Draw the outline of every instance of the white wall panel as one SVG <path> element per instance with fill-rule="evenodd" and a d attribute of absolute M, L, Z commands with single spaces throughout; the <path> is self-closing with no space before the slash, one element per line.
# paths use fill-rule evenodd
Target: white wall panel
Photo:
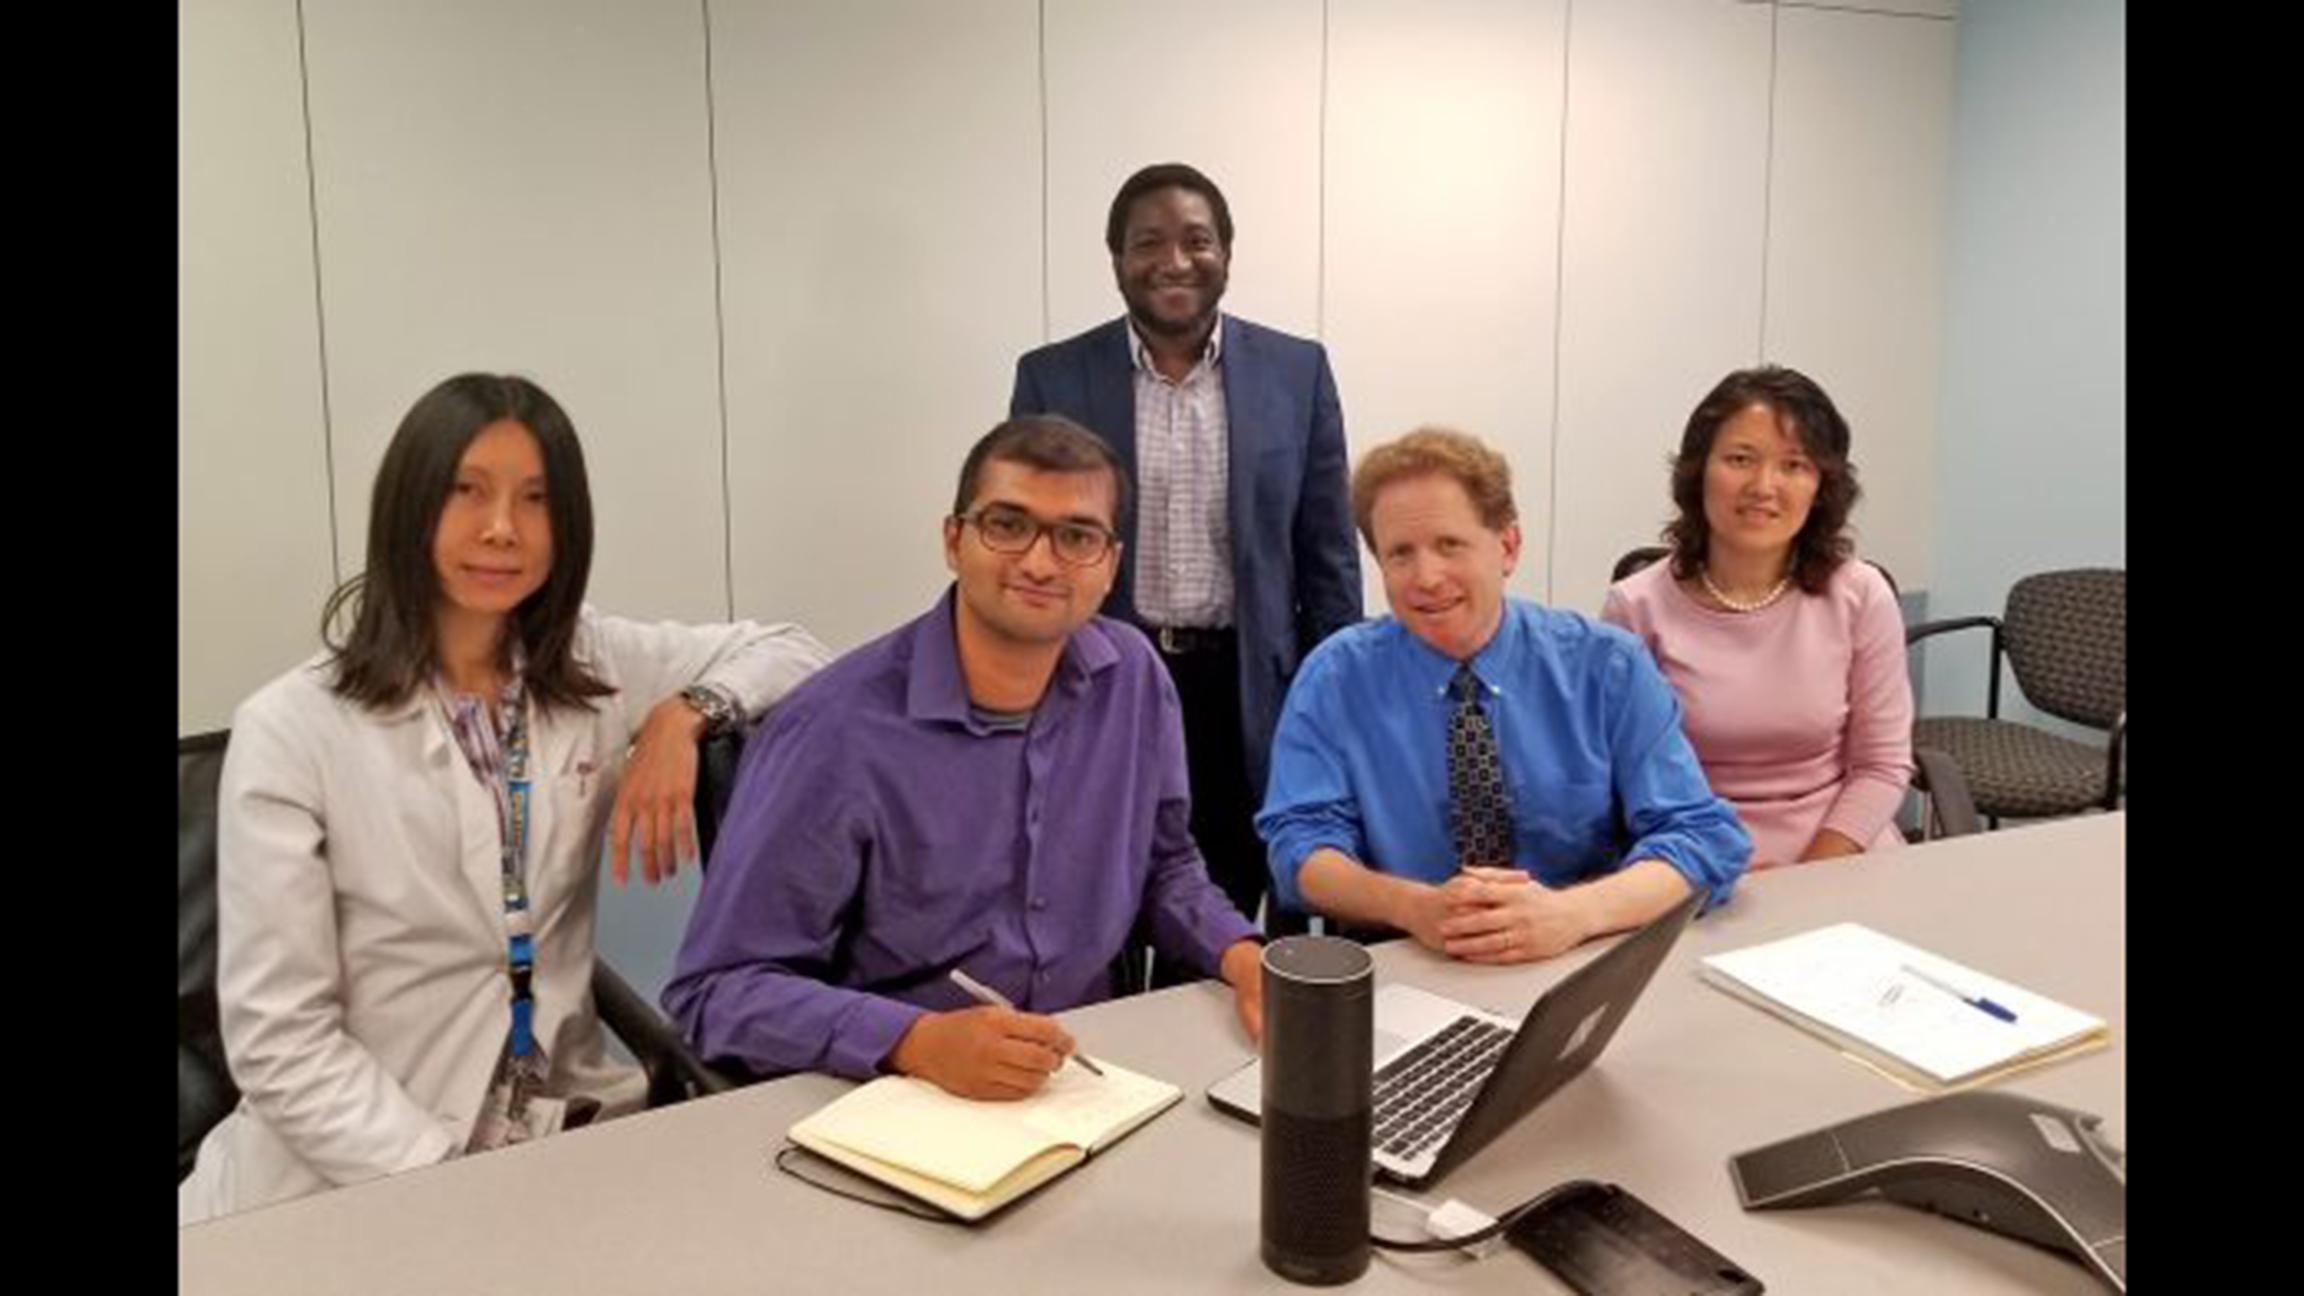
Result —
<path fill-rule="evenodd" d="M 418 3 L 306 0 L 318 215 L 341 525 L 347 568 L 360 563 L 372 475 L 395 426 L 416 398 L 441 378 L 470 369 L 525 372 L 567 408 L 585 445 L 597 520 L 591 598 L 618 612 L 716 620 L 727 612 L 702 11 L 696 4 L 569 4 L 554 0 L 428 0 Z"/>
<path fill-rule="evenodd" d="M 851 647 L 922 611 L 946 581 L 938 529 L 966 448 L 1005 415 L 1017 355 L 1039 342 L 1041 241 L 1037 13 L 1033 0 L 918 0 L 857 6 L 836 0 L 738 4 L 712 5 L 728 373 L 729 455 L 736 604 L 741 615 L 800 620 L 835 648 Z"/>
<path fill-rule="evenodd" d="M 1526 597 L 1546 596 L 1545 512 L 1549 498 L 1559 206 L 1564 4 L 1453 0 L 1409 6 L 1375 0 L 1335 0 L 1330 9 L 1326 211 L 1326 337 L 1333 352 L 1353 454 L 1426 422 L 1458 426 L 1503 451 L 1511 462 L 1528 545 L 1510 587 Z M 1370 613 L 1385 610 L 1377 567 L 1365 566 Z"/>
<path fill-rule="evenodd" d="M 1955 25 L 1949 22 L 1784 7 L 1779 9 L 1765 337 L 1767 358 L 1800 369 L 1825 387 L 1848 420 L 1865 496 L 1855 515 L 1860 551 L 1886 565 L 1905 589 L 1925 588 L 1933 578 L 1937 402 L 1939 391 L 1946 183 L 1952 108 Z"/>
<path fill-rule="evenodd" d="M 180 734 L 223 727 L 240 699 L 317 648 L 318 613 L 333 583 L 327 468 L 295 0 L 189 0 L 179 6 L 178 497 L 178 700 Z"/>
<path fill-rule="evenodd" d="M 1666 462 L 1694 405 L 1723 374 L 1759 358 L 1770 91 L 1770 14 L 1767 7 L 1708 0 L 1620 0 L 1577 6 L 1570 21 L 1557 476 L 1549 521 L 1553 555 L 1552 600 L 1565 608 L 1597 614 L 1613 562 L 1626 550 L 1654 543 L 1670 511 Z"/>
<path fill-rule="evenodd" d="M 1151 5 L 1126 0 L 1053 0 L 1045 6 L 1049 340 L 1067 337 L 1121 313 L 1104 234 L 1111 198 L 1126 177 L 1147 163 L 1183 161 L 1207 173 L 1225 193 L 1237 228 L 1225 310 L 1303 336 L 1319 331 L 1321 0 L 1183 0 Z"/>

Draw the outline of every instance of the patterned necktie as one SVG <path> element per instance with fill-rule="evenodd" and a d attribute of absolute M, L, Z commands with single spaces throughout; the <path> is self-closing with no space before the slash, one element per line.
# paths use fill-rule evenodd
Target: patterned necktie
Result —
<path fill-rule="evenodd" d="M 1477 703 L 1482 684 L 1465 663 L 1451 680 L 1448 689 L 1456 701 L 1449 723 L 1448 760 L 1451 832 L 1458 865 L 1513 866 L 1511 801 L 1504 783 L 1496 741 L 1489 719 Z"/>

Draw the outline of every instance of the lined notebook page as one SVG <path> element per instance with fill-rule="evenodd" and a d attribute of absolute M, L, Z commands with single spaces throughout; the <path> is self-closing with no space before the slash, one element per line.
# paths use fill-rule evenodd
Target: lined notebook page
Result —
<path fill-rule="evenodd" d="M 1842 923 L 1774 942 L 1707 957 L 1703 961 L 1712 974 L 1731 980 L 1768 1000 L 1885 1053 L 1946 1085 L 2035 1052 L 2052 1050 L 2106 1029 L 2103 1020 L 1856 924 Z M 1907 965 L 2010 1009 L 2018 1020 L 2004 1022 L 1903 971 Z"/>
<path fill-rule="evenodd" d="M 1058 1069 L 1039 1093 L 1017 1105 L 1024 1123 L 1055 1141 L 1093 1150 L 1157 1112 L 1182 1095 L 1174 1084 L 1144 1076 L 1099 1058 L 1096 1064 L 1106 1072 L 1102 1079 L 1071 1063 Z"/>
<path fill-rule="evenodd" d="M 908 1077 L 884 1077 L 857 1088 L 800 1123 L 812 1136 L 975 1193 L 982 1193 L 1052 1145 L 1050 1139 L 1021 1120 L 1002 1118 L 1001 1105 L 956 1097 L 926 1081 Z"/>
<path fill-rule="evenodd" d="M 1014 1102 L 973 1100 L 954 1096 L 929 1082 L 910 1077 L 883 1077 L 857 1088 L 798 1123 L 793 1131 L 981 1195 L 1036 1157 L 1062 1147 L 1092 1151 L 1153 1116 L 1182 1096 L 1177 1087 L 1098 1059 L 1107 1074 L 1102 1079 L 1073 1064 L 1060 1068 L 1037 1094 Z"/>

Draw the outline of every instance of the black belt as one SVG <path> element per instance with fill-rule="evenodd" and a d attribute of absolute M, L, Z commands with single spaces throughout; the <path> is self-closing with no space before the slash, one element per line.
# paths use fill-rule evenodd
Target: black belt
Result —
<path fill-rule="evenodd" d="M 1166 655 L 1179 656 L 1230 649 L 1237 638 L 1232 627 L 1196 627 L 1154 626 L 1147 628 L 1159 650 Z"/>

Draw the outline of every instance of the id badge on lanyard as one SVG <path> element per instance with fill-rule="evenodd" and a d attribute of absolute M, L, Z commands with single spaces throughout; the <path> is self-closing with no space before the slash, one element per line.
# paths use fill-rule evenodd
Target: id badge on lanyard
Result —
<path fill-rule="evenodd" d="M 535 1036 L 533 983 L 535 961 L 533 912 L 526 886 L 526 847 L 530 823 L 532 785 L 529 775 L 525 701 L 511 705 L 503 746 L 501 872 L 504 909 L 508 936 L 506 964 L 511 993 L 511 1019 L 504 1050 L 473 1127 L 467 1150 L 480 1151 L 526 1141 L 555 1132 L 562 1122 L 563 1104 L 542 1096 L 549 1063 Z"/>
<path fill-rule="evenodd" d="M 529 776 L 526 714 L 524 704 L 510 716 L 504 755 L 505 806 L 502 872 L 508 945 L 507 966 L 511 987 L 511 1021 L 507 1049 L 515 1085 L 528 1071 L 540 1082 L 543 1063 L 535 1040 L 533 982 L 535 961 L 533 912 L 526 886 L 526 843 L 529 830 L 532 786 Z"/>

